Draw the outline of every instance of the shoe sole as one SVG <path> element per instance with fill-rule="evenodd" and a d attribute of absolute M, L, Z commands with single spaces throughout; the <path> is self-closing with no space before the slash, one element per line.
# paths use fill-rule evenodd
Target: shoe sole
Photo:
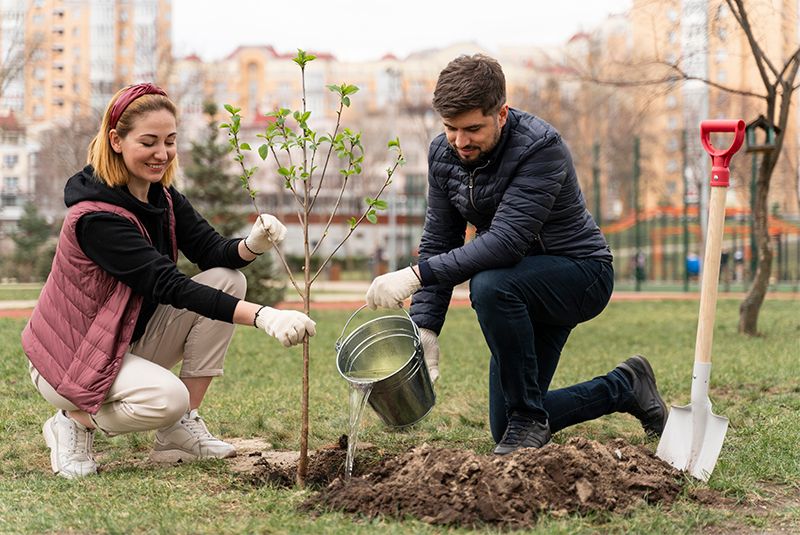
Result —
<path fill-rule="evenodd" d="M 657 401 L 663 411 L 664 415 L 663 423 L 661 432 L 657 432 L 648 430 L 645 430 L 646 434 L 656 437 L 660 436 L 663 432 L 663 428 L 665 427 L 668 415 L 668 409 L 666 404 L 663 400 L 658 390 L 654 372 L 648 360 L 644 357 L 640 355 L 634 355 L 633 359 L 642 365 L 648 378 L 652 381 L 657 397 Z M 631 369 L 630 365 L 626 366 Z"/>

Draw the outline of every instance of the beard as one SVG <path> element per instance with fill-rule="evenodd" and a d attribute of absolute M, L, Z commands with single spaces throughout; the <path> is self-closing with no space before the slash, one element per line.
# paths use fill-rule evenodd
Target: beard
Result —
<path fill-rule="evenodd" d="M 494 130 L 490 141 L 482 146 L 476 144 L 472 144 L 461 147 L 461 150 L 471 150 L 476 152 L 472 153 L 469 158 L 462 157 L 458 149 L 453 143 L 449 143 L 461 163 L 467 166 L 474 166 L 483 162 L 487 156 L 497 145 L 501 136 L 502 130 L 499 125 L 499 122 L 496 118 L 494 125 Z"/>

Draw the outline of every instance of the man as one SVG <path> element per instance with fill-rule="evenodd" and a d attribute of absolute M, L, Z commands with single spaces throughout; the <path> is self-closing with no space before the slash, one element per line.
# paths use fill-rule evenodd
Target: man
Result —
<path fill-rule="evenodd" d="M 454 286 L 470 279 L 470 298 L 490 352 L 490 427 L 497 446 L 493 452 L 503 455 L 524 447 L 543 447 L 551 438 L 551 433 L 568 426 L 614 412 L 628 412 L 637 417 L 648 434 L 661 435 L 668 411 L 656 388 L 653 372 L 645 357 L 635 355 L 604 376 L 563 389 L 547 391 L 571 329 L 599 314 L 609 301 L 613 286 L 612 256 L 603 235 L 586 208 L 569 150 L 554 127 L 539 118 L 506 105 L 504 75 L 498 61 L 483 55 L 457 57 L 439 74 L 432 105 L 443 121 L 444 131 L 430 145 L 428 208 L 421 242 L 419 264 L 375 278 L 366 295 L 369 307 L 400 307 L 404 299 L 414 294 L 410 314 L 421 330 L 424 353 L 432 378 L 438 378 L 439 338 Z M 477 236 L 465 244 L 466 223 L 476 226 Z"/>

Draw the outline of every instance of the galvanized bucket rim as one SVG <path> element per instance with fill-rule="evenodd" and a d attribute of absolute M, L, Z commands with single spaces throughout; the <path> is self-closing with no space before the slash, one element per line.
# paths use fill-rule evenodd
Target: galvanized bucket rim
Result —
<path fill-rule="evenodd" d="M 344 326 L 340 335 L 335 344 L 337 368 L 341 376 L 349 382 L 355 384 L 378 383 L 387 379 L 393 376 L 407 366 L 410 361 L 415 358 L 416 353 L 421 349 L 421 339 L 419 330 L 415 323 L 411 318 L 405 308 L 401 308 L 406 316 L 396 315 L 397 314 L 382 316 L 367 321 L 351 332 L 342 340 L 349 324 L 357 314 L 368 306 L 365 304 L 358 308 L 348 319 Z M 393 318 L 407 319 L 412 328 L 414 343 L 414 350 L 400 367 L 388 374 L 384 377 L 369 381 L 362 381 L 354 380 L 345 373 L 341 368 L 341 362 L 340 355 L 341 351 L 358 331 L 371 324 L 387 319 Z"/>

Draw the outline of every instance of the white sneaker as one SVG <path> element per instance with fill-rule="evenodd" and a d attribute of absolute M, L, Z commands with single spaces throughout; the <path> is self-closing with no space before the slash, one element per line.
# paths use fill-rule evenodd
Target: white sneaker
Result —
<path fill-rule="evenodd" d="M 51 451 L 50 459 L 53 472 L 62 477 L 73 479 L 97 473 L 97 466 L 92 453 L 94 430 L 90 430 L 67 416 L 63 411 L 59 410 L 55 415 L 46 421 L 43 427 L 44 440 Z"/>
<path fill-rule="evenodd" d="M 215 437 L 209 432 L 203 420 L 199 415 L 196 408 L 183 415 L 179 421 L 169 427 L 156 431 L 154 451 L 151 457 L 155 462 L 172 462 L 211 458 L 228 458 L 236 455 L 236 451 L 234 446 Z"/>

